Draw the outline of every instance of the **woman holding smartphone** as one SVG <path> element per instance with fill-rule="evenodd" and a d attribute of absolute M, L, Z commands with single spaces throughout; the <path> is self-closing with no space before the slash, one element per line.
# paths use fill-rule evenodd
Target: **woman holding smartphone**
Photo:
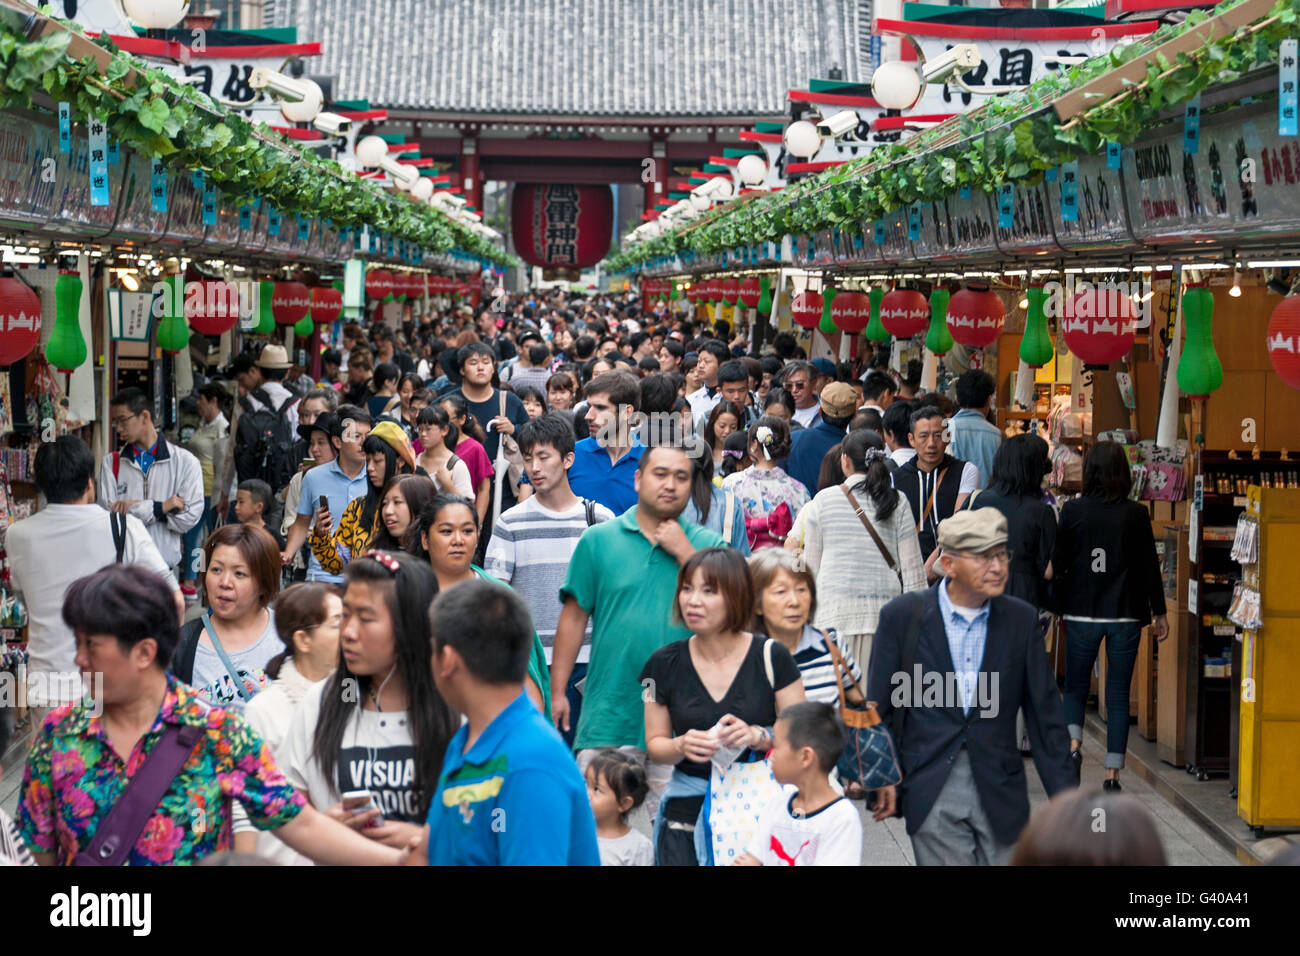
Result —
<path fill-rule="evenodd" d="M 317 809 L 387 846 L 400 847 L 422 833 L 430 799 L 436 787 L 447 743 L 459 726 L 459 718 L 444 701 L 432 681 L 427 611 L 437 591 L 435 576 L 426 564 L 406 554 L 374 551 L 352 560 L 346 567 L 338 666 L 332 675 L 307 691 L 296 711 L 284 745 L 284 775 Z"/>

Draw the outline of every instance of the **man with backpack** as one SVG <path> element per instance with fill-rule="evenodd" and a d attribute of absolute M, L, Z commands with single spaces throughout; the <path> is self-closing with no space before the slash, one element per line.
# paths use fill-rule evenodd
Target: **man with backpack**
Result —
<path fill-rule="evenodd" d="M 549 413 L 520 425 L 517 436 L 527 475 L 535 494 L 502 513 L 493 529 L 484 564 L 485 570 L 516 589 L 528 606 L 549 664 L 561 607 L 556 597 L 565 579 L 569 562 L 581 536 L 591 525 L 614 518 L 613 512 L 599 503 L 573 494 L 568 479 L 568 469 L 574 461 L 575 438 L 571 426 L 561 413 Z M 581 699 L 574 686 L 584 677 L 590 649 L 590 622 L 568 688 L 571 715 L 571 728 L 575 728 Z M 567 742 L 572 743 L 573 729 L 565 732 Z"/>
<path fill-rule="evenodd" d="M 299 462 L 295 456 L 298 420 L 297 409 L 298 397 L 282 384 L 291 364 L 284 346 L 271 344 L 264 347 L 255 362 L 249 355 L 241 355 L 232 363 L 231 370 L 243 394 L 236 404 L 236 417 L 230 432 L 230 453 L 226 456 L 219 513 L 225 516 L 234 487 L 246 480 L 257 479 L 264 481 L 278 494 L 282 493 L 296 472 Z"/>
<path fill-rule="evenodd" d="M 163 437 L 155 427 L 147 396 L 139 388 L 128 388 L 113 396 L 109 405 L 109 419 L 123 444 L 122 448 L 105 456 L 100 468 L 98 499 L 100 505 L 111 512 L 134 515 L 144 524 L 167 566 L 174 569 L 182 559 L 183 535 L 201 520 L 206 504 L 200 463 L 194 455 Z"/>
<path fill-rule="evenodd" d="M 184 600 L 176 580 L 140 519 L 131 513 L 107 512 L 96 504 L 94 456 L 89 447 L 77 436 L 65 435 L 40 445 L 34 460 L 35 484 L 48 503 L 46 508 L 14 524 L 7 533 L 5 544 L 13 585 L 23 595 L 28 611 L 28 703 L 34 708 L 51 709 L 69 701 L 59 690 L 67 689 L 78 697 L 82 686 L 75 661 L 76 639 L 61 617 L 65 593 L 74 581 L 115 561 L 148 569 L 162 577 L 173 591 L 179 621 L 184 613 Z M 38 727 L 45 714 L 38 711 L 34 725 Z"/>

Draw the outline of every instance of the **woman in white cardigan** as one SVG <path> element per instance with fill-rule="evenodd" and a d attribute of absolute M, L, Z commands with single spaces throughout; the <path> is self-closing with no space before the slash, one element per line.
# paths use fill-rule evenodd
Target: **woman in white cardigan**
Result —
<path fill-rule="evenodd" d="M 876 432 L 861 428 L 850 433 L 841 445 L 840 463 L 846 477 L 843 483 L 822 489 L 801 512 L 786 545 L 799 549 L 816 579 L 818 599 L 815 627 L 837 629 L 858 661 L 870 660 L 871 641 L 881 607 L 903 592 L 925 589 L 925 574 L 917 534 L 905 496 L 892 487 L 883 440 Z M 868 521 L 881 541 L 878 546 L 863 523 Z"/>
<path fill-rule="evenodd" d="M 317 581 L 295 584 L 280 592 L 275 604 L 275 624 L 286 649 L 267 663 L 267 674 L 275 680 L 245 707 L 244 718 L 262 736 L 278 765 L 284 762 L 283 746 L 297 706 L 309 689 L 332 673 L 338 662 L 342 606 L 340 597 L 332 586 Z M 310 861 L 299 855 L 270 833 L 258 833 L 237 815 L 235 822 L 236 839 L 245 848 L 277 863 L 310 865 Z M 256 836 L 255 850 L 246 843 Z"/>

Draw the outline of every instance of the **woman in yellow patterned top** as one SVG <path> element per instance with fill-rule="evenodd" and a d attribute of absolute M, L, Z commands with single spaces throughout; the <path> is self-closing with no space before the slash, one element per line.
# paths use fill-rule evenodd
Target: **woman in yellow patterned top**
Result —
<path fill-rule="evenodd" d="M 321 534 L 313 528 L 308 540 L 314 554 L 325 573 L 340 574 L 353 556 L 364 552 L 380 527 L 382 490 L 391 476 L 414 473 L 427 476 L 425 470 L 417 466 L 415 455 L 403 430 L 395 422 L 381 419 L 371 430 L 362 446 L 367 458 L 367 473 L 369 484 L 366 495 L 352 500 L 345 509 L 337 526 L 330 535 Z"/>

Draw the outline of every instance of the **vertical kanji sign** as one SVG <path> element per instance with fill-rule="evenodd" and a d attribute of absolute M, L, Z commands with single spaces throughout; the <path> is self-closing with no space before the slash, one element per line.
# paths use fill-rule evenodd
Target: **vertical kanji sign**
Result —
<path fill-rule="evenodd" d="M 152 211 L 157 212 L 167 212 L 167 173 L 161 158 L 154 158 L 151 162 L 151 183 Z"/>
<path fill-rule="evenodd" d="M 1077 160 L 1064 164 L 1060 167 L 1061 209 L 1061 217 L 1063 222 L 1078 222 L 1078 165 Z"/>
<path fill-rule="evenodd" d="M 587 268 L 597 263 L 608 250 L 613 222 L 613 198 L 608 186 L 553 184 L 519 184 L 515 189 L 512 201 L 512 220 L 515 246 L 522 258 L 530 264 L 547 268 Z"/>
<path fill-rule="evenodd" d="M 88 121 L 89 164 L 88 169 L 91 188 L 91 206 L 105 206 L 109 205 L 107 130 L 105 122 L 98 117 L 92 116 Z"/>
<path fill-rule="evenodd" d="M 1297 107 L 1300 102 L 1300 93 L 1297 88 L 1297 81 L 1300 70 L 1297 62 L 1300 49 L 1300 42 L 1295 39 L 1287 39 L 1280 44 L 1279 53 L 1279 136 L 1300 136 L 1300 118 L 1297 114 Z"/>
<path fill-rule="evenodd" d="M 71 150 L 71 120 L 70 103 L 61 101 L 58 105 L 59 153 L 70 154 Z"/>

